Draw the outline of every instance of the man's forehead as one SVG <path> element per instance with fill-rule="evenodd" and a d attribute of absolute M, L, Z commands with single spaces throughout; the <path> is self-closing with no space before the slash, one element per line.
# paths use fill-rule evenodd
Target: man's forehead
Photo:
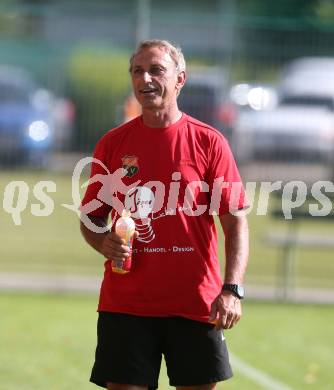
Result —
<path fill-rule="evenodd" d="M 171 57 L 167 51 L 163 48 L 157 47 L 158 46 L 154 46 L 152 47 L 144 48 L 139 51 L 134 57 L 133 60 L 133 65 L 139 65 L 142 63 L 163 63 L 167 64 L 170 63 L 174 63 L 173 59 Z"/>

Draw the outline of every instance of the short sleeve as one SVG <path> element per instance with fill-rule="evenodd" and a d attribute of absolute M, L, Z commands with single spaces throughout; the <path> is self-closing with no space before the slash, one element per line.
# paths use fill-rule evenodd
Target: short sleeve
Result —
<path fill-rule="evenodd" d="M 210 148 L 208 158 L 208 182 L 210 189 L 211 198 L 210 205 L 210 213 L 221 215 L 249 207 L 244 188 L 235 160 L 229 145 L 225 138 L 220 134 L 214 133 L 211 140 Z"/>

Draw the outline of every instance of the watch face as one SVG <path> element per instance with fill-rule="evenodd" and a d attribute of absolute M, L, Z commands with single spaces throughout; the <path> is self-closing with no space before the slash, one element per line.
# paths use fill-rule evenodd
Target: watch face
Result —
<path fill-rule="evenodd" d="M 223 290 L 227 290 L 230 291 L 240 299 L 244 298 L 245 291 L 243 286 L 242 285 L 232 284 L 226 284 L 223 286 Z"/>
<path fill-rule="evenodd" d="M 243 286 L 242 285 L 238 285 L 237 288 L 237 293 L 242 299 L 244 296 L 245 291 Z"/>

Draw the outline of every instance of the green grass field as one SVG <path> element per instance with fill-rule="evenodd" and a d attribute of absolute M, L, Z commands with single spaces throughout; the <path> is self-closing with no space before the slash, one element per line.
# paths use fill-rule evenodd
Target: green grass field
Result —
<path fill-rule="evenodd" d="M 15 226 L 12 218 L 0 205 L 0 234 L 3 244 L 0 251 L 0 269 L 4 271 L 29 272 L 70 273 L 92 275 L 101 275 L 103 259 L 85 244 L 79 232 L 79 221 L 77 215 L 61 206 L 62 203 L 71 204 L 71 179 L 69 175 L 58 175 L 54 173 L 42 172 L 1 172 L 0 177 L 0 195 L 3 199 L 4 187 L 12 180 L 22 180 L 27 182 L 30 188 L 27 209 L 21 213 L 22 226 Z M 250 259 L 247 275 L 247 283 L 252 284 L 271 285 L 277 283 L 277 269 L 281 261 L 281 252 L 276 248 L 270 247 L 263 237 L 269 230 L 286 230 L 289 222 L 274 220 L 268 216 L 256 216 L 256 207 L 249 216 L 251 242 Z M 298 254 L 296 282 L 298 286 L 314 288 L 334 288 L 334 272 L 333 251 L 327 250 L 310 250 L 300 249 Z M 50 194 L 54 202 L 54 211 L 49 217 L 37 217 L 32 215 L 30 209 L 32 203 L 38 203 L 32 192 L 33 187 L 39 180 L 53 180 L 57 186 L 57 192 Z M 301 223 L 300 230 L 322 232 L 334 235 L 334 226 L 332 222 L 316 222 L 311 220 Z M 223 259 L 223 238 L 220 242 L 220 254 Z"/>
<path fill-rule="evenodd" d="M 68 295 L 45 295 L 1 294 L 0 299 L 1 316 L 0 325 L 0 390 L 43 390 L 92 389 L 97 388 L 88 382 L 95 346 L 95 329 L 97 297 Z M 332 306 L 290 305 L 249 302 L 244 303 L 244 318 L 234 330 L 226 332 L 227 341 L 233 354 L 245 363 L 293 389 L 333 389 L 332 359 L 334 311 Z M 1 172 L 0 177 L 0 195 L 2 200 L 6 184 L 14 180 L 24 180 L 29 186 L 28 208 L 21 214 L 22 226 L 15 226 L 11 216 L 0 206 L 0 233 L 1 239 L 0 262 L 0 272 L 98 275 L 102 276 L 104 260 L 85 244 L 80 234 L 78 217 L 72 212 L 62 207 L 62 203 L 71 203 L 71 183 L 69 175 L 41 172 Z M 271 285 L 277 282 L 277 267 L 281 259 L 279 250 L 269 246 L 264 239 L 265 233 L 273 229 L 277 230 L 286 229 L 287 221 L 273 221 L 269 216 L 257 217 L 253 211 L 249 217 L 251 240 L 250 262 L 246 280 L 249 285 Z M 334 264 L 331 251 L 311 250 L 307 251 L 300 249 L 297 266 L 297 285 L 316 289 L 323 288 L 334 288 Z M 31 189 L 39 180 L 53 180 L 57 186 L 57 193 L 50 194 L 55 203 L 54 211 L 49 217 L 36 217 L 31 214 L 30 205 L 37 202 Z M 265 387 L 249 376 L 241 366 L 235 365 L 235 379 L 218 386 L 218 390 L 257 390 Z M 309 221 L 302 224 L 301 229 L 329 234 L 334 233 L 334 228 L 331 223 Z M 162 367 L 160 389 L 168 389 L 166 370 Z M 223 238 L 219 244 L 221 257 L 223 252 Z"/>
<path fill-rule="evenodd" d="M 4 294 L 0 296 L 1 317 L 0 326 L 0 388 L 6 390 L 68 390 L 77 389 L 86 390 L 98 388 L 88 382 L 95 349 L 96 306 L 98 297 L 67 295 L 38 295 Z M 289 389 L 300 390 L 309 389 L 322 390 L 333 389 L 332 360 L 334 311 L 331 307 L 244 302 L 244 316 L 235 329 L 224 332 L 231 352 L 246 363 L 286 385 Z M 233 367 L 235 375 L 233 379 L 217 386 L 217 390 L 256 390 L 268 388 L 250 378 L 237 365 Z M 165 367 L 162 367 L 159 390 L 169 389 Z M 196 353 L 196 345 L 193 350 L 188 353 Z"/>

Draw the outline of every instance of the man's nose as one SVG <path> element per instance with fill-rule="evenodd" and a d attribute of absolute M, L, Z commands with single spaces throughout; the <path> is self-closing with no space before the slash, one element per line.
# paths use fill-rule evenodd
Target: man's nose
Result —
<path fill-rule="evenodd" d="M 150 82 L 152 79 L 150 74 L 148 73 L 150 72 L 143 72 L 143 78 L 145 82 Z"/>

